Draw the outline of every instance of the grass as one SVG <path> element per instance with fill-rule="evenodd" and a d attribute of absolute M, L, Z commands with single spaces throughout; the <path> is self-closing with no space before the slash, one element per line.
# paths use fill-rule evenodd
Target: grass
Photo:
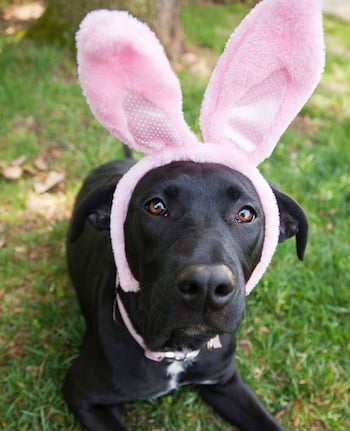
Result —
<path fill-rule="evenodd" d="M 64 240 L 71 207 L 81 181 L 92 167 L 121 154 L 120 145 L 93 119 L 77 84 L 74 60 L 66 51 L 50 46 L 40 45 L 12 36 L 0 35 L 0 160 L 9 164 L 23 154 L 27 157 L 25 172 L 17 181 L 0 177 L 0 223 L 1 265 L 0 270 L 1 364 L 0 428 L 9 431 L 42 430 L 78 431 L 78 425 L 67 411 L 60 394 L 60 387 L 65 371 L 77 352 L 83 327 L 83 322 L 65 269 Z M 348 289 L 350 285 L 350 153 L 348 149 L 350 130 L 350 34 L 348 23 L 326 16 L 327 65 L 322 82 L 302 112 L 283 136 L 272 157 L 262 165 L 264 175 L 300 201 L 310 219 L 310 237 L 305 262 L 297 262 L 293 240 L 280 245 L 269 271 L 248 299 L 248 309 L 239 331 L 238 365 L 245 378 L 254 388 L 271 411 L 276 413 L 287 429 L 343 431 L 350 429 L 350 309 Z M 225 431 L 232 429 L 201 402 L 194 388 L 184 388 L 174 395 L 154 401 L 129 404 L 125 415 L 131 430 Z M 189 4 L 183 8 L 182 18 L 192 51 L 210 65 L 221 50 L 228 35 L 247 10 L 242 7 Z M 186 118 L 197 131 L 199 107 L 208 76 L 209 65 L 199 75 L 185 63 L 179 73 L 183 86 Z M 65 173 L 65 180 L 49 192 L 39 195 L 33 191 L 33 184 L 53 170 Z M 46 161 L 47 171 L 37 168 L 37 159 Z"/>

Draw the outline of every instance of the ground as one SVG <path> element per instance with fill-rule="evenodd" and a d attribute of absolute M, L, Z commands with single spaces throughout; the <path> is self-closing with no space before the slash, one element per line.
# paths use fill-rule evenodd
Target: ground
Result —
<path fill-rule="evenodd" d="M 67 410 L 60 394 L 61 383 L 65 372 L 78 350 L 83 323 L 65 267 L 65 237 L 75 195 L 84 177 L 92 167 L 122 154 L 120 145 L 92 118 L 77 82 L 75 61 L 71 53 L 64 49 L 27 40 L 22 35 L 31 18 L 19 19 L 19 12 L 30 9 L 2 8 L 0 27 L 0 251 L 1 255 L 0 278 L 0 363 L 1 367 L 0 428 L 9 431 L 41 430 L 50 431 L 75 431 L 80 429 Z M 350 285 L 350 153 L 348 149 L 350 132 L 350 24 L 327 15 L 324 20 L 327 49 L 327 66 L 321 82 L 311 99 L 281 139 L 273 155 L 261 168 L 265 176 L 299 201 L 308 215 L 310 223 L 310 239 L 304 263 L 296 261 L 293 240 L 281 245 L 267 274 L 248 299 L 248 310 L 239 332 L 238 364 L 241 372 L 287 429 L 321 431 L 348 431 L 350 427 L 350 307 L 348 290 Z M 186 119 L 197 132 L 199 107 L 209 74 L 231 31 L 248 10 L 244 7 L 231 5 L 223 7 L 189 2 L 183 7 L 182 18 L 190 51 L 175 65 L 184 90 L 184 108 Z M 129 405 L 126 411 L 131 430 L 140 431 L 227 431 L 232 429 L 200 401 L 195 389 L 184 388 L 175 395 L 160 400 Z M 35 2 L 36 16 L 41 11 Z"/>

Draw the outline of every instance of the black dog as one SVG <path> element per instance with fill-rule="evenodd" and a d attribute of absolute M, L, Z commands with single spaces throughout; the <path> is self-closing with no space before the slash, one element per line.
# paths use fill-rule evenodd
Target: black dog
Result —
<path fill-rule="evenodd" d="M 235 339 L 233 335 L 241 320 L 245 309 L 245 284 L 260 257 L 264 236 L 264 219 L 270 214 L 263 214 L 259 199 L 250 181 L 239 173 L 228 168 L 210 163 L 175 162 L 148 172 L 138 184 L 132 196 L 125 225 L 126 254 L 132 272 L 142 288 L 138 293 L 117 292 L 136 332 L 141 335 L 147 348 L 152 351 L 181 352 L 181 356 L 175 359 L 171 353 L 159 362 L 148 359 L 142 347 L 136 342 L 123 322 L 116 300 L 116 271 L 109 234 L 111 202 L 117 182 L 133 163 L 131 159 L 107 163 L 93 171 L 86 180 L 78 196 L 71 227 L 67 250 L 69 269 L 86 322 L 86 333 L 80 353 L 67 374 L 63 390 L 66 401 L 80 423 L 88 430 L 120 431 L 127 429 L 120 414 L 120 405 L 126 401 L 158 397 L 186 384 L 199 385 L 201 395 L 219 414 L 244 431 L 283 430 L 282 426 L 267 412 L 235 367 Z M 295 201 L 272 186 L 279 205 L 281 223 L 280 242 L 296 234 L 298 256 L 302 260 L 307 238 L 307 222 L 305 214 Z"/>

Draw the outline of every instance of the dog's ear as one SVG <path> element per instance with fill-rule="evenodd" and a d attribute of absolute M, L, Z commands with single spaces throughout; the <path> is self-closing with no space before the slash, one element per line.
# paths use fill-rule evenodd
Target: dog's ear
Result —
<path fill-rule="evenodd" d="M 69 241 L 73 243 L 79 239 L 83 229 L 86 218 L 96 230 L 108 230 L 110 227 L 110 216 L 113 197 L 116 187 L 116 182 L 114 182 L 97 189 L 91 193 L 76 207 L 70 229 Z"/>
<path fill-rule="evenodd" d="M 297 202 L 288 195 L 278 189 L 270 183 L 270 185 L 276 197 L 280 215 L 280 227 L 279 242 L 282 242 L 296 235 L 296 249 L 297 255 L 300 260 L 303 260 L 308 238 L 308 223 L 306 214 Z"/>

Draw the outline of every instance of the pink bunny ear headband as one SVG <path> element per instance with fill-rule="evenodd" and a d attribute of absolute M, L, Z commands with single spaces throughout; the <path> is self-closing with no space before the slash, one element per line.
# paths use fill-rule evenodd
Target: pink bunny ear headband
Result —
<path fill-rule="evenodd" d="M 182 95 L 179 82 L 172 70 L 162 47 L 154 34 L 148 27 L 125 12 L 100 10 L 89 13 L 82 22 L 77 37 L 79 79 L 93 114 L 110 132 L 131 148 L 144 152 L 146 156 L 134 165 L 118 183 L 114 196 L 111 213 L 111 238 L 120 285 L 126 292 L 137 292 L 140 286 L 131 273 L 125 254 L 124 224 L 131 196 L 139 180 L 152 169 L 177 161 L 192 161 L 200 163 L 218 163 L 240 172 L 251 180 L 260 198 L 266 216 L 265 237 L 261 258 L 246 285 L 247 295 L 254 288 L 269 265 L 277 245 L 279 236 L 279 211 L 273 192 L 256 167 L 265 159 L 270 156 L 280 137 L 315 89 L 324 67 L 324 50 L 321 0 L 264 0 L 253 9 L 231 36 L 209 82 L 201 108 L 200 122 L 204 143 L 199 142 L 184 120 L 182 109 Z"/>

